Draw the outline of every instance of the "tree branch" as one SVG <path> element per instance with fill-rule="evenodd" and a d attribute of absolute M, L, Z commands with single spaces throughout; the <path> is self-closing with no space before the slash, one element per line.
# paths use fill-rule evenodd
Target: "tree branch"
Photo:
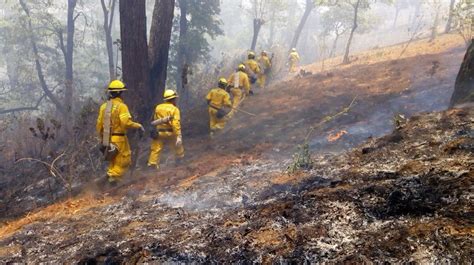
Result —
<path fill-rule="evenodd" d="M 34 55 L 35 65 L 37 72 L 38 78 L 40 82 L 41 87 L 47 97 L 53 102 L 56 107 L 60 112 L 65 113 L 66 109 L 62 104 L 59 99 L 55 96 L 49 88 L 45 80 L 45 79 L 41 63 L 36 41 L 33 34 L 32 24 L 31 20 L 30 11 L 24 0 L 18 0 L 23 10 L 26 14 L 28 19 L 28 27 L 29 35 Z"/>
<path fill-rule="evenodd" d="M 66 57 L 66 48 L 64 42 L 64 36 L 63 31 L 60 27 L 59 29 L 57 29 L 56 33 L 59 39 L 59 45 L 64 57 L 65 59 Z"/>
<path fill-rule="evenodd" d="M 112 5 L 110 11 L 109 10 L 110 15 L 110 19 L 108 29 L 110 33 L 112 31 L 112 27 L 114 18 L 115 10 L 115 6 L 117 1 L 116 0 L 112 0 Z"/>
<path fill-rule="evenodd" d="M 73 22 L 76 22 L 77 18 L 82 15 L 84 15 L 82 11 L 80 11 L 80 13 L 79 11 L 73 19 Z"/>
<path fill-rule="evenodd" d="M 307 143 L 310 137 L 314 131 L 315 130 L 325 124 L 337 118 L 338 117 L 348 113 L 354 105 L 358 97 L 359 96 L 355 96 L 347 107 L 343 109 L 339 112 L 335 114 L 327 116 L 320 121 L 320 122 L 315 125 L 310 127 L 310 130 L 305 138 L 305 143 Z"/>
<path fill-rule="evenodd" d="M 31 111 L 38 110 L 38 108 L 42 101 L 46 96 L 44 93 L 38 100 L 35 105 L 36 106 L 26 107 L 20 107 L 9 109 L 4 109 L 6 110 L 0 109 L 0 115 L 2 115 L 16 112 L 27 111 Z"/>

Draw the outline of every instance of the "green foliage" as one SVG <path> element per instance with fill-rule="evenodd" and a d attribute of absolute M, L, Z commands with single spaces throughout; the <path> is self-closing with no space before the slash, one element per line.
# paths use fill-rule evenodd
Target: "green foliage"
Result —
<path fill-rule="evenodd" d="M 352 11 L 348 8 L 332 7 L 322 14 L 323 28 L 323 35 L 328 35 L 334 33 L 337 35 L 340 35 L 348 31 L 352 26 L 353 22 L 351 18 L 352 16 Z"/>
<path fill-rule="evenodd" d="M 474 2 L 471 0 L 462 0 L 457 3 L 454 9 L 452 14 L 454 18 L 457 31 L 464 39 L 467 45 L 469 45 L 471 41 L 474 37 Z"/>
<path fill-rule="evenodd" d="M 9 91 L 1 96 L 7 101 L 1 103 L 0 108 L 5 108 L 34 105 L 43 94 L 39 81 L 34 61 L 34 56 L 32 50 L 31 37 L 37 42 L 39 57 L 47 84 L 54 94 L 61 96 L 64 89 L 64 74 L 65 64 L 63 52 L 60 47 L 60 34 L 66 42 L 66 12 L 67 2 L 53 1 L 26 1 L 31 15 L 32 33 L 28 29 L 29 19 L 17 1 L 10 1 L 8 5 L 1 7 L 5 14 L 0 19 L 0 65 L 4 65 L 8 74 L 0 80 L 1 89 Z M 99 3 L 90 1 L 80 1 L 76 9 L 76 32 L 74 50 L 75 87 L 77 100 L 96 94 L 103 83 L 108 80 L 108 72 L 103 33 L 103 29 L 94 21 L 100 21 L 100 18 L 91 18 L 102 13 L 91 12 L 93 5 Z M 42 107 L 48 106 L 49 101 L 45 100 Z"/>
<path fill-rule="evenodd" d="M 349 2 L 341 2 L 336 6 L 332 6 L 327 9 L 322 15 L 323 27 L 322 31 L 322 35 L 328 35 L 332 34 L 339 35 L 343 34 L 347 32 L 352 28 L 353 24 L 353 19 L 354 13 L 353 6 Z M 377 23 L 379 19 L 375 17 L 369 13 L 369 7 L 366 7 L 359 9 L 358 20 L 358 27 L 356 32 L 360 33 L 364 33 L 372 30 Z M 365 3 L 367 4 L 370 2 L 366 1 Z"/>
<path fill-rule="evenodd" d="M 308 143 L 304 143 L 304 144 L 298 146 L 297 151 L 293 156 L 293 160 L 291 164 L 287 167 L 287 172 L 291 174 L 295 173 L 300 170 L 309 170 L 313 168 L 314 163 L 311 157 L 311 152 L 310 152 Z"/>
<path fill-rule="evenodd" d="M 188 14 L 187 15 L 188 25 L 187 36 L 184 40 L 185 51 L 188 64 L 192 64 L 204 62 L 211 50 L 209 39 L 214 39 L 218 36 L 224 33 L 221 27 L 222 23 L 218 17 L 220 10 L 220 2 L 215 0 L 209 1 L 190 0 L 186 1 Z M 172 64 L 176 67 L 176 55 L 178 47 L 180 13 L 175 18 L 173 27 L 171 59 Z"/>

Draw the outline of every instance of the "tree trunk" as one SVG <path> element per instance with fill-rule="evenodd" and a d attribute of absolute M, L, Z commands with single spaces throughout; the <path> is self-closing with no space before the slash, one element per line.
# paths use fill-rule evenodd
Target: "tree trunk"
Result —
<path fill-rule="evenodd" d="M 186 98 L 185 84 L 183 83 L 183 79 L 187 78 L 183 74 L 183 70 L 185 65 L 187 65 L 186 45 L 187 43 L 188 21 L 186 16 L 188 12 L 187 0 L 178 0 L 179 5 L 180 9 L 179 34 L 178 46 L 177 55 L 177 67 L 176 78 L 177 90 L 182 98 Z"/>
<path fill-rule="evenodd" d="M 393 23 L 392 28 L 396 28 L 399 16 L 400 10 L 400 6 L 399 8 L 398 3 L 396 7 L 395 6 L 396 10 L 395 17 Z"/>
<path fill-rule="evenodd" d="M 34 54 L 35 67 L 39 81 L 41 87 L 44 93 L 48 98 L 55 106 L 57 110 L 62 114 L 66 113 L 66 108 L 56 95 L 50 90 L 48 85 L 47 85 L 40 60 L 40 57 L 32 25 L 29 7 L 26 4 L 25 0 L 20 0 L 19 2 L 23 10 L 27 16 L 27 28 L 29 36 L 30 41 L 32 46 L 33 56 Z"/>
<path fill-rule="evenodd" d="M 290 48 L 296 48 L 296 47 L 302 31 L 311 12 L 315 7 L 314 2 L 313 0 L 306 0 L 306 4 L 304 13 L 301 19 L 295 32 L 295 34 L 291 43 Z"/>
<path fill-rule="evenodd" d="M 251 45 L 250 50 L 255 51 L 256 46 L 258 38 L 259 33 L 261 28 L 263 24 L 264 23 L 262 19 L 255 18 L 253 21 L 253 36 Z"/>
<path fill-rule="evenodd" d="M 458 75 L 456 80 L 454 92 L 451 99 L 450 105 L 452 107 L 456 105 L 470 102 L 474 102 L 474 39 L 473 39 L 467 51 L 462 64 Z"/>
<path fill-rule="evenodd" d="M 113 45 L 112 32 L 112 28 L 115 9 L 116 0 L 109 1 L 109 6 L 107 7 L 105 3 L 105 0 L 101 0 L 102 7 L 104 16 L 103 27 L 105 35 L 107 53 L 108 57 L 109 72 L 110 80 L 116 79 L 115 67 L 114 62 Z M 108 8 L 110 6 L 110 11 Z"/>
<path fill-rule="evenodd" d="M 153 14 L 150 35 L 149 52 L 150 64 L 151 96 L 150 101 L 155 103 L 162 100 L 162 97 L 165 87 L 167 75 L 168 57 L 174 13 L 175 0 L 155 0 L 155 4 Z"/>
<path fill-rule="evenodd" d="M 329 58 L 330 56 L 330 58 L 334 57 L 337 49 L 338 39 L 339 41 L 340 35 L 338 34 L 337 33 L 333 43 L 330 54 Z"/>
<path fill-rule="evenodd" d="M 430 41 L 434 41 L 437 38 L 438 34 L 438 29 L 440 17 L 440 7 L 436 7 L 435 19 L 434 20 L 431 35 Z"/>
<path fill-rule="evenodd" d="M 422 3 L 421 0 L 418 0 L 416 4 L 414 14 L 412 18 L 412 20 L 410 24 L 412 29 L 417 27 L 418 20 L 420 19 Z"/>
<path fill-rule="evenodd" d="M 122 51 L 122 62 L 123 78 L 129 91 L 126 95 L 128 103 L 131 107 L 138 115 L 137 118 L 141 123 L 147 120 L 151 111 L 153 102 L 148 99 L 150 99 L 149 80 L 148 50 L 147 42 L 146 5 L 146 0 L 121 0 L 119 3 L 121 20 L 120 18 Z"/>
<path fill-rule="evenodd" d="M 75 21 L 77 17 L 74 16 L 74 11 L 78 0 L 68 0 L 67 17 L 67 35 L 65 51 L 65 65 L 66 69 L 65 74 L 65 97 L 64 101 L 66 109 L 65 118 L 65 129 L 67 134 L 70 135 L 72 131 L 73 124 L 71 122 L 73 119 L 73 108 L 74 88 L 73 69 L 74 47 Z"/>
<path fill-rule="evenodd" d="M 354 34 L 358 26 L 358 14 L 361 0 L 358 0 L 354 7 L 354 12 L 353 25 L 347 44 L 343 61 L 343 64 L 347 64 L 350 63 L 349 56 L 350 52 L 350 48 Z"/>
<path fill-rule="evenodd" d="M 275 38 L 275 26 L 276 12 L 274 8 L 272 11 L 272 13 L 270 26 L 269 47 L 273 47 L 274 42 Z"/>
<path fill-rule="evenodd" d="M 456 0 L 451 0 L 450 5 L 448 17 L 447 24 L 446 23 L 445 33 L 449 33 L 451 31 L 452 27 L 453 14 Z"/>

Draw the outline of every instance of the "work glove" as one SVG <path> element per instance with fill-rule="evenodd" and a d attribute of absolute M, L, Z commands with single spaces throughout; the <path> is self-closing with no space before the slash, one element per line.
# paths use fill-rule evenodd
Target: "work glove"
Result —
<path fill-rule="evenodd" d="M 151 122 L 152 127 L 153 126 L 156 126 L 162 124 L 167 123 L 173 118 L 170 116 L 166 117 L 160 119 L 157 119 Z"/>
<path fill-rule="evenodd" d="M 182 137 L 180 134 L 177 138 L 176 142 L 176 146 L 178 147 L 182 145 Z"/>

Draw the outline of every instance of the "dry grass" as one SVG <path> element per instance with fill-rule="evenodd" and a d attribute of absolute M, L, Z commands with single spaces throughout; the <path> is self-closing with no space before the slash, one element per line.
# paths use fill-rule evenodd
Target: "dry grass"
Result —
<path fill-rule="evenodd" d="M 69 199 L 63 202 L 57 203 L 42 209 L 37 210 L 36 212 L 27 214 L 25 217 L 11 222 L 7 222 L 2 226 L 0 228 L 0 238 L 3 238 L 12 234 L 21 229 L 27 225 L 45 220 L 52 220 L 62 218 L 70 218 L 71 216 L 75 216 L 85 212 L 90 209 L 112 203 L 115 199 L 112 197 L 97 198 L 92 195 L 85 195 L 84 197 Z"/>
<path fill-rule="evenodd" d="M 459 45 L 464 43 L 462 37 L 458 34 L 446 34 L 440 36 L 434 42 L 429 42 L 429 39 L 423 39 L 412 42 L 408 47 L 401 57 L 400 55 L 407 44 L 391 46 L 367 51 L 352 55 L 352 63 L 347 65 L 340 64 L 342 63 L 342 57 L 335 57 L 326 60 L 324 70 L 329 71 L 336 69 L 342 69 L 352 67 L 355 65 L 368 65 L 375 64 L 380 62 L 398 60 L 422 55 L 435 54 L 440 53 L 452 48 L 458 47 Z M 306 70 L 314 73 L 321 72 L 321 63 L 318 62 L 313 64 L 301 67 Z"/>

